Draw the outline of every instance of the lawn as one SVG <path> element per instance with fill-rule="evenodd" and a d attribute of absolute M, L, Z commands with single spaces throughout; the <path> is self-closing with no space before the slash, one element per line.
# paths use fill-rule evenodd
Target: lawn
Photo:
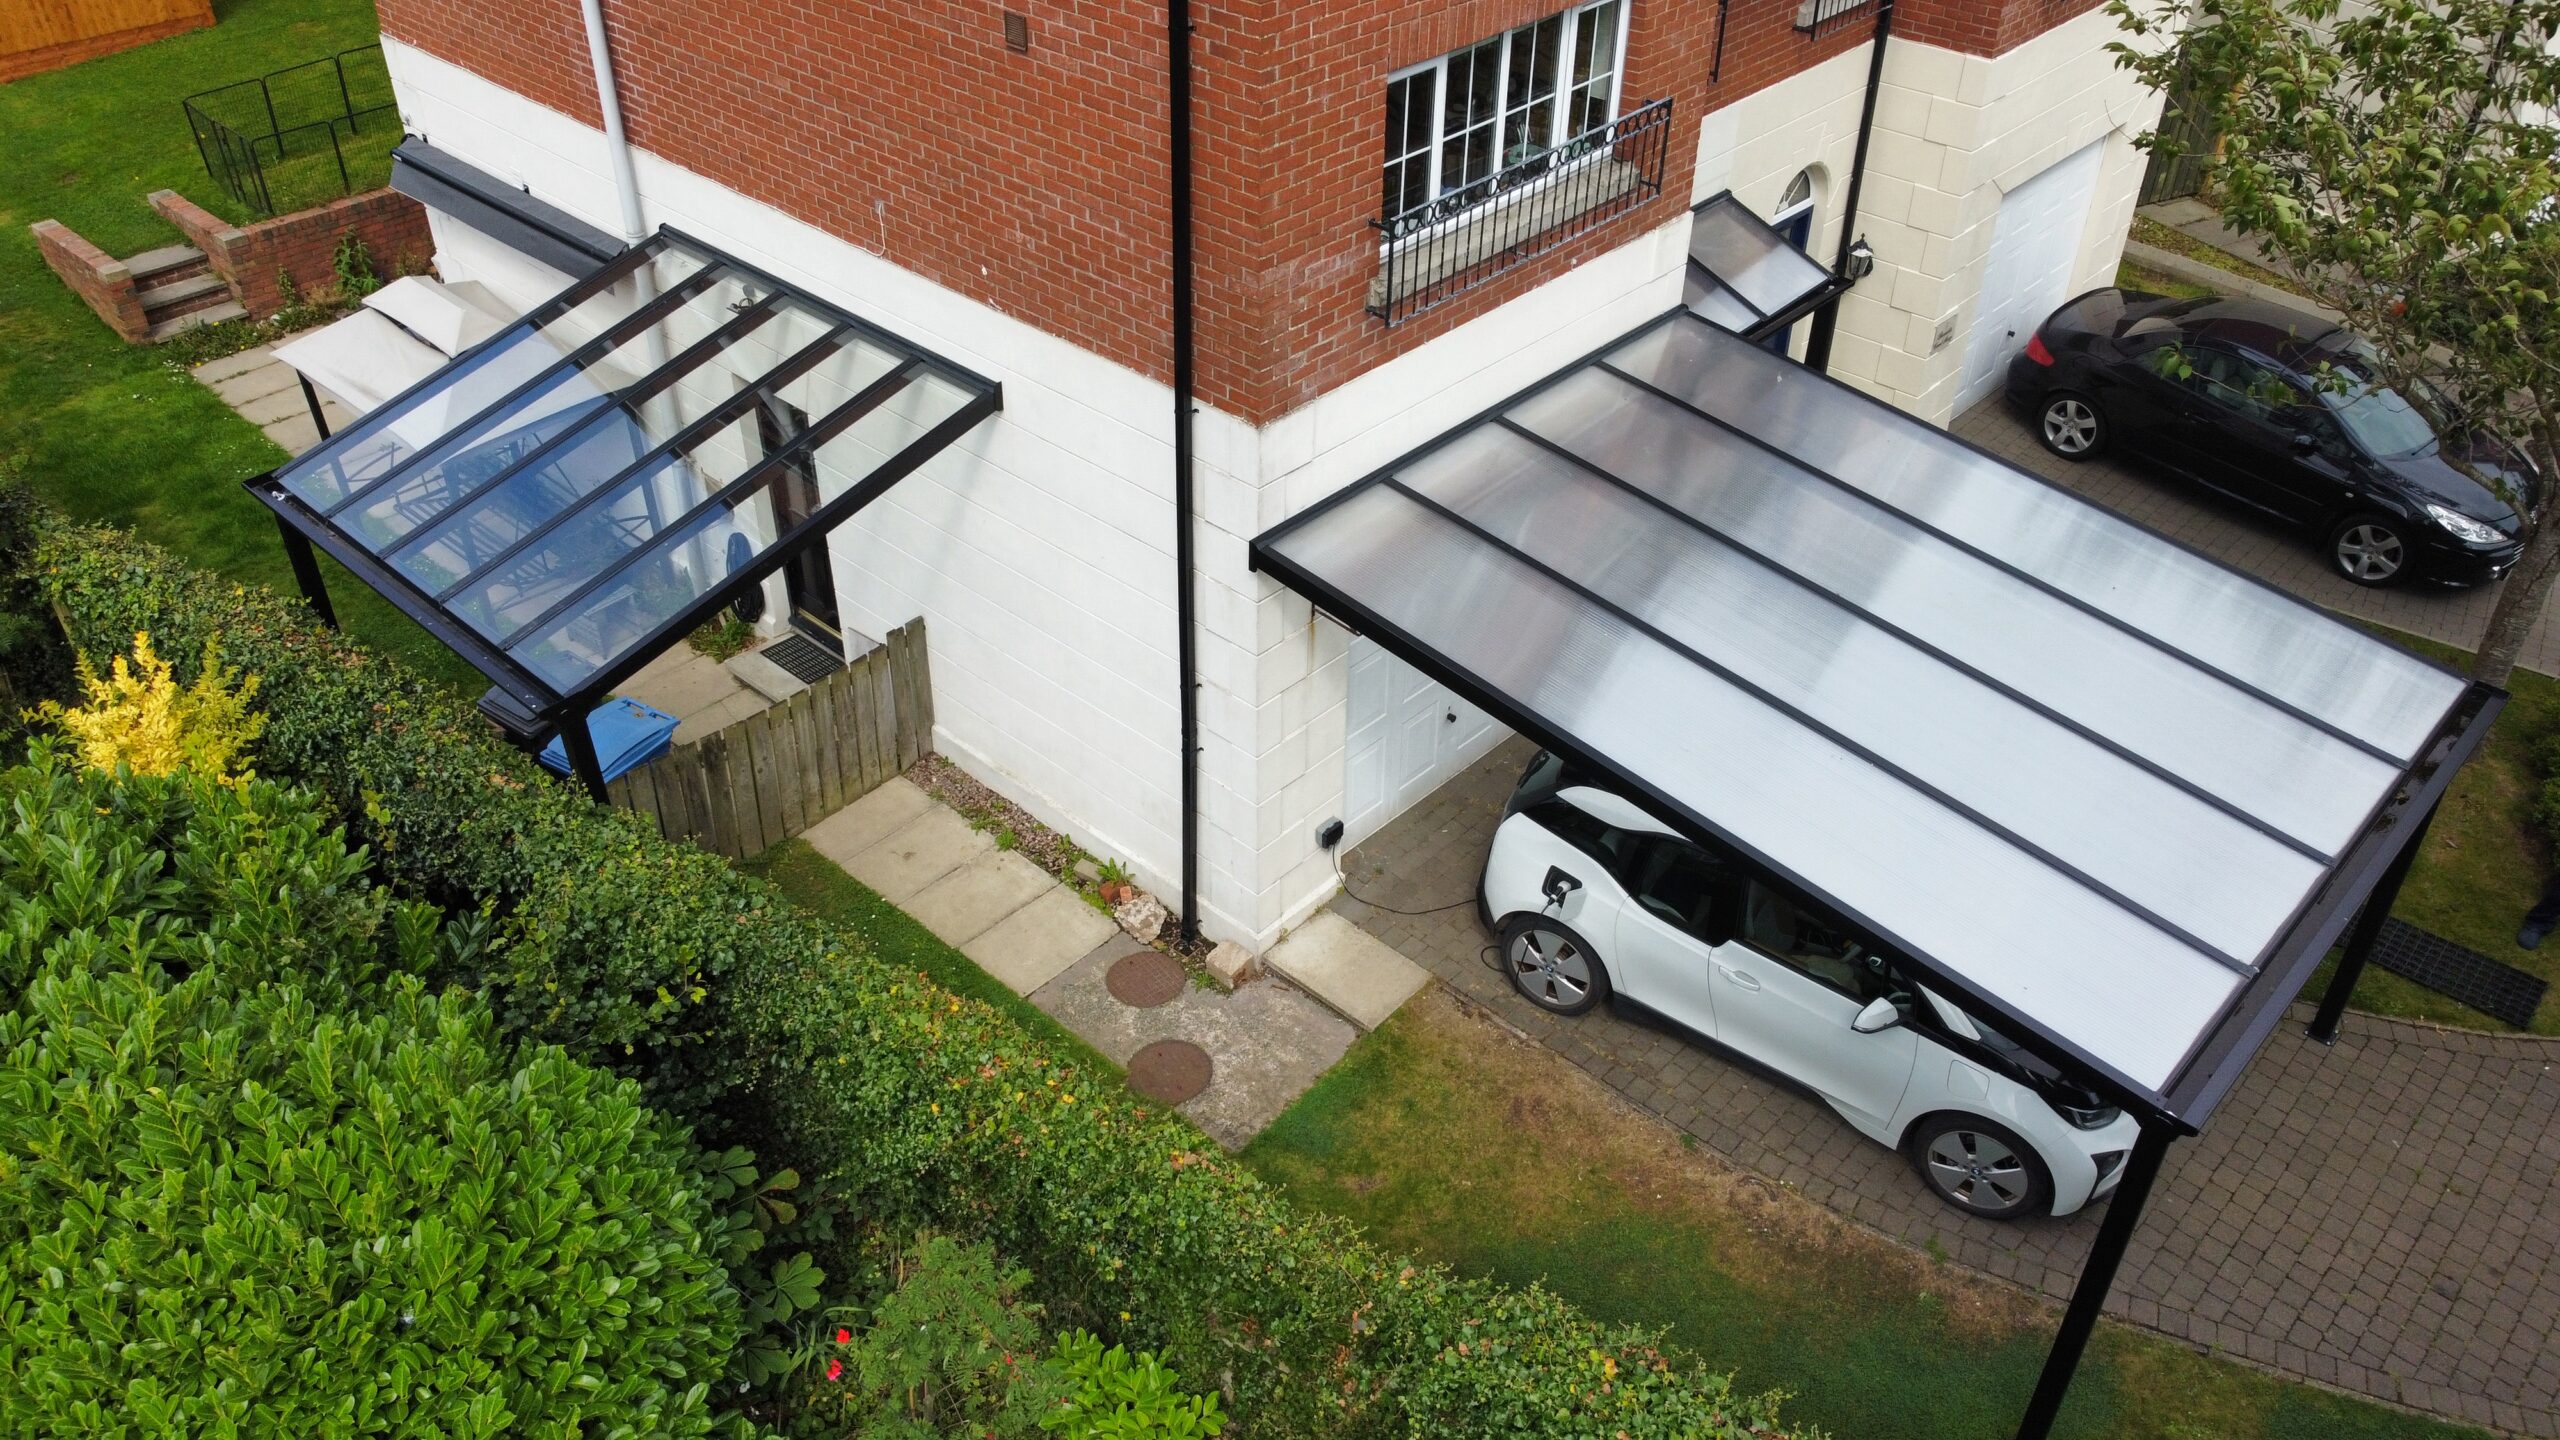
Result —
<path fill-rule="evenodd" d="M 1431 991 L 1372 1034 L 1244 1153 L 1245 1163 L 1301 1203 L 1358 1220 L 1384 1245 L 1518 1285 L 1539 1280 L 1597 1316 L 1664 1327 L 1675 1350 L 1735 1373 L 1742 1388 L 1791 1392 L 1786 1414 L 1848 1440 L 1979 1440 L 2011 1433 L 2043 1358 L 2051 1312 L 2024 1296 L 1885 1241 L 1778 1187 L 1687 1149 L 1685 1137 L 1625 1107 L 1564 1060 L 1498 1031 Z M 2265 1375 L 2113 1324 L 2100 1331 L 2057 1434 L 2089 1440 L 2485 1440 L 2478 1434 Z"/>
<path fill-rule="evenodd" d="M 291 594 L 291 580 L 272 519 L 240 486 L 287 457 L 255 428 L 153 350 L 119 341 L 43 264 L 27 226 L 56 218 L 115 255 L 128 255 L 180 239 L 144 202 L 149 191 L 171 187 L 232 218 L 246 218 L 204 175 L 178 103 L 186 94 L 365 43 L 377 34 L 372 0 L 223 0 L 214 27 L 0 87 L 0 294 L 0 463 L 19 469 L 40 494 L 75 516 L 126 525 L 198 565 Z M 333 568 L 330 589 L 339 614 L 353 634 L 466 694 L 482 688 L 475 672 L 369 591 Z"/>
<path fill-rule="evenodd" d="M 2550 864 L 2549 844 L 2533 821 L 2532 808 L 2540 783 L 2531 752 L 2541 738 L 2560 732 L 2560 680 L 2520 670 L 2510 680 L 2511 701 L 2478 753 L 2448 791 L 2393 913 L 2402 919 L 2554 983 L 2537 1012 L 2533 1033 L 2560 1036 L 2560 940 L 2531 953 L 2516 948 L 2512 940 L 2525 912 L 2538 897 Z M 2368 968 L 2353 999 L 2358 1009 L 2481 1029 L 2506 1030 L 2498 1021 L 2376 968 Z M 2460 668 L 2470 661 L 2466 651 L 2374 626 L 2368 627 L 2398 643 Z M 2316 997 L 2326 982 L 2325 971 L 2305 994 Z"/>

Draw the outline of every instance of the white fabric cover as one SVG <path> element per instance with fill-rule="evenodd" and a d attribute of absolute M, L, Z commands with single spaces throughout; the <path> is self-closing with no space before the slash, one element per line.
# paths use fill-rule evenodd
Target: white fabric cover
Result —
<path fill-rule="evenodd" d="M 274 355 L 304 378 L 360 415 L 368 412 L 443 367 L 448 358 L 372 309 L 362 309 L 329 325 L 305 333 L 275 347 Z"/>

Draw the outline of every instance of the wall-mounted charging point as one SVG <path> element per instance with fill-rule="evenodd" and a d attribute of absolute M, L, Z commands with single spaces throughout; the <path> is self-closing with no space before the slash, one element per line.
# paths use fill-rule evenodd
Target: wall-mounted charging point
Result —
<path fill-rule="evenodd" d="M 1320 826 L 1316 834 L 1316 841 L 1323 850 L 1331 851 L 1342 841 L 1345 831 L 1344 823 L 1338 819 L 1330 819 Z"/>

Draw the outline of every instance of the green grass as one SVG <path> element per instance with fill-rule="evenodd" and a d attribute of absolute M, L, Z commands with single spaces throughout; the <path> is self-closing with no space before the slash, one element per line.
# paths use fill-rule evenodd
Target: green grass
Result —
<path fill-rule="evenodd" d="M 1977 1440 L 2011 1433 L 2042 1361 L 2051 1312 L 2021 1296 L 1874 1237 L 1767 1183 L 1699 1160 L 1667 1128 L 1618 1108 L 1560 1058 L 1501 1036 L 1439 1000 L 1412 1004 L 1371 1035 L 1244 1153 L 1247 1164 L 1302 1203 L 1357 1219 L 1384 1244 L 1516 1285 L 1539 1280 L 1599 1317 L 1665 1327 L 1674 1349 L 1736 1374 L 1745 1389 L 1791 1391 L 1785 1414 L 1847 1440 Z M 2472 1432 L 2294 1384 L 2112 1324 L 2095 1342 L 2057 1433 L 2079 1440 L 2452 1440 Z"/>
<path fill-rule="evenodd" d="M 744 862 L 740 868 L 773 884 L 797 906 L 863 936 L 885 960 L 923 972 L 955 994 L 984 1001 L 1052 1043 L 1096 1075 L 1117 1078 L 1123 1071 L 1091 1046 L 895 906 L 801 840 L 793 838 Z"/>
<path fill-rule="evenodd" d="M 178 101 L 191 92 L 364 43 L 377 34 L 372 0 L 226 0 L 214 27 L 0 87 L 0 462 L 19 468 L 40 494 L 76 517 L 125 525 L 198 565 L 291 594 L 292 585 L 273 521 L 240 484 L 287 456 L 207 390 L 153 352 L 121 342 L 44 266 L 27 226 L 54 217 L 117 256 L 179 240 L 143 200 L 152 189 L 173 188 L 233 219 L 247 218 L 206 178 L 185 125 Z M 332 566 L 329 588 L 350 633 L 465 694 L 486 682 L 381 599 Z"/>
<path fill-rule="evenodd" d="M 2179 279 L 2127 260 L 2121 262 L 2115 283 L 2120 288 L 2174 298 L 2187 299 L 2199 298 L 2215 293 L 2207 287 Z"/>
<path fill-rule="evenodd" d="M 2514 947 L 2513 937 L 2525 913 L 2538 898 L 2552 861 L 2548 841 L 2533 820 L 2532 809 L 2541 782 L 2530 753 L 2540 739 L 2560 731 L 2560 680 L 2520 669 L 2510 678 L 2511 701 L 2494 725 L 2482 748 L 2450 787 L 2393 912 L 2400 918 L 2553 983 L 2536 1015 L 2533 1033 L 2560 1036 L 2560 942 L 2530 953 Z M 2371 966 L 2358 985 L 2352 1004 L 2366 1011 L 2482 1029 L 2506 1030 L 2502 1023 Z M 2368 624 L 2367 629 L 2460 669 L 2471 657 L 2457 648 Z M 2316 997 L 2326 982 L 2325 970 L 2305 993 Z"/>

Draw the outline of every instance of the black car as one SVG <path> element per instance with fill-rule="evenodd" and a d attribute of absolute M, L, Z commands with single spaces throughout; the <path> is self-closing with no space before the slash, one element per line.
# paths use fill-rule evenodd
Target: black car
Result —
<path fill-rule="evenodd" d="M 2324 319 L 2254 299 L 2174 299 L 2110 288 L 2083 294 L 2055 311 L 2007 370 L 2006 391 L 2052 453 L 2077 462 L 2114 447 L 2312 531 L 2339 573 L 2358 584 L 2381 587 L 2418 573 L 2452 583 L 2483 583 L 2503 577 L 2521 552 L 2516 504 L 2534 506 L 2537 476 L 2525 458 L 2496 438 L 2447 423 L 2441 397 L 2423 388 L 2415 402 L 2380 382 L 2370 346 Z M 2502 497 L 2450 462 L 2448 452 L 2506 483 Z"/>

